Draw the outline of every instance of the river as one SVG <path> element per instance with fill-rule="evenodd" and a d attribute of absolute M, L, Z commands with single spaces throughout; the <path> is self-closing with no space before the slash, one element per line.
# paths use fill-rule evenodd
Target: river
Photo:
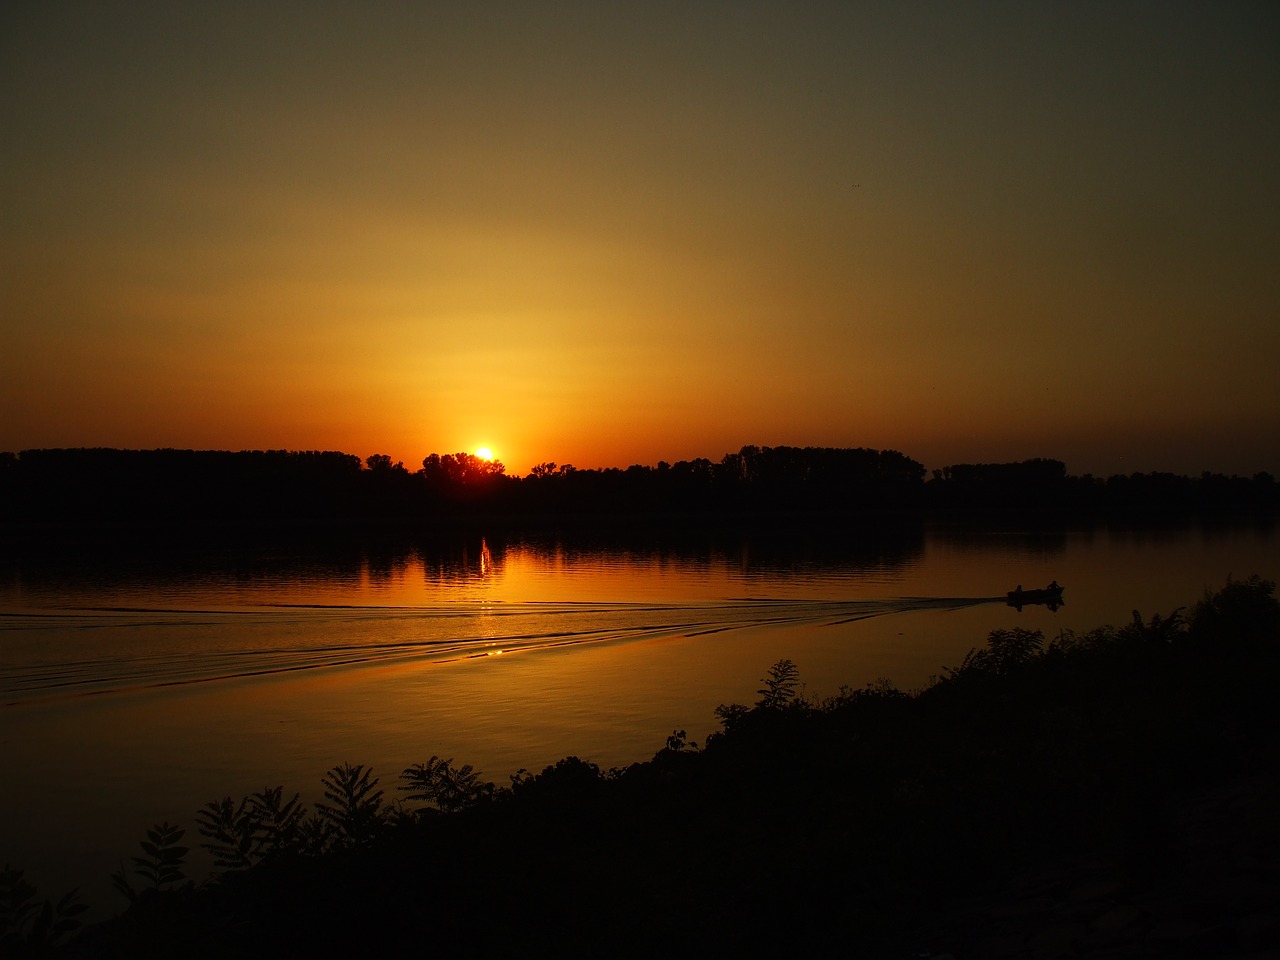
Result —
<path fill-rule="evenodd" d="M 1082 631 L 1187 607 L 1231 576 L 1280 577 L 1274 521 L 1234 524 L 1026 529 L 1010 523 L 696 531 L 631 531 L 625 535 L 452 533 L 424 540 L 318 542 L 313 538 L 229 545 L 43 551 L 8 556 L 0 570 L 0 859 L 23 869 L 47 896 L 79 885 L 97 917 L 123 906 L 106 877 L 133 853 L 145 827 L 164 820 L 188 827 L 187 843 L 197 846 L 195 811 L 210 800 L 280 785 L 315 800 L 322 772 L 343 761 L 371 765 L 391 799 L 399 771 L 434 754 L 473 764 L 495 782 L 573 754 L 607 768 L 649 758 L 677 728 L 698 742 L 717 727 L 713 711 L 720 703 L 751 703 L 769 666 L 784 657 L 797 663 L 807 695 L 821 697 L 886 678 L 902 689 L 918 689 L 999 628 Z M 1040 587 L 1053 579 L 1066 586 L 1064 607 L 1008 607 L 1002 595 L 1017 584 Z M 208 868 L 197 848 L 191 871 Z"/>

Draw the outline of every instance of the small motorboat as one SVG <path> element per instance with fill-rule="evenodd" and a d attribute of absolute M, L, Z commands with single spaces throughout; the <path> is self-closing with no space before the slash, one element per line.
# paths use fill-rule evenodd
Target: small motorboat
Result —
<path fill-rule="evenodd" d="M 1047 605 L 1052 612 L 1064 604 L 1063 595 L 1063 587 L 1053 581 L 1047 587 L 1024 590 L 1021 585 L 1007 594 L 1007 604 L 1014 607 L 1020 612 L 1023 605 Z"/>

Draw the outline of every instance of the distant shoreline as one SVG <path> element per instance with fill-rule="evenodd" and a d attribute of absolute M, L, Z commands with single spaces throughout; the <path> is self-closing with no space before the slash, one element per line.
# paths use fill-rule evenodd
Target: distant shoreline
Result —
<path fill-rule="evenodd" d="M 745 447 L 714 462 L 707 459 L 599 470 L 545 463 L 523 477 L 506 476 L 504 465 L 467 454 L 429 455 L 417 471 L 378 455 L 366 459 L 331 451 L 37 450 L 0 454 L 0 528 L 171 530 L 207 527 L 369 529 L 414 526 L 431 529 L 469 523 L 499 526 L 605 523 L 878 522 L 886 519 L 1009 516 L 1063 520 L 1280 511 L 1280 484 L 1267 472 L 1249 478 L 1203 473 L 1198 478 L 1157 472 L 1103 478 L 1069 475 L 1062 460 L 1036 459 L 1012 463 L 957 464 L 932 471 L 899 451 L 856 448 Z"/>

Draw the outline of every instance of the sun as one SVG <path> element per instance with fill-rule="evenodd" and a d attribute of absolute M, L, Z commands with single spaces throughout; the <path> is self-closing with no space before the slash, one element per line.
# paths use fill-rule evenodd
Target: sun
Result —
<path fill-rule="evenodd" d="M 475 451 L 475 456 L 486 461 L 491 461 L 494 459 L 494 455 L 491 449 L 486 446 L 480 446 Z"/>

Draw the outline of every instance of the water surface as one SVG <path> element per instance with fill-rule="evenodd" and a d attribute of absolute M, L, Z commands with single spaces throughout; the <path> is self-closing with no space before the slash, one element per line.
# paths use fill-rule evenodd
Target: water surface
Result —
<path fill-rule="evenodd" d="M 823 696 L 884 677 L 907 689 L 920 687 L 999 627 L 1084 630 L 1189 605 L 1231 574 L 1278 577 L 1274 529 L 1266 525 L 1037 531 L 964 527 L 782 531 L 586 539 L 454 535 L 420 543 L 280 543 L 195 550 L 188 547 L 23 557 L 0 566 L 0 761 L 7 773 L 0 791 L 0 857 L 22 867 L 49 893 L 82 883 L 91 900 L 116 908 L 105 878 L 132 850 L 145 825 L 167 819 L 194 827 L 194 811 L 207 801 L 280 784 L 313 799 L 321 772 L 342 761 L 370 764 L 390 789 L 399 770 L 435 754 L 474 764 L 494 781 L 574 754 L 608 767 L 648 758 L 676 728 L 698 741 L 716 727 L 712 710 L 722 702 L 752 702 L 768 665 L 786 656 L 798 664 L 809 694 Z M 1038 586 L 1055 579 L 1066 586 L 1066 607 L 1011 609 L 1001 599 L 1015 584 Z"/>

